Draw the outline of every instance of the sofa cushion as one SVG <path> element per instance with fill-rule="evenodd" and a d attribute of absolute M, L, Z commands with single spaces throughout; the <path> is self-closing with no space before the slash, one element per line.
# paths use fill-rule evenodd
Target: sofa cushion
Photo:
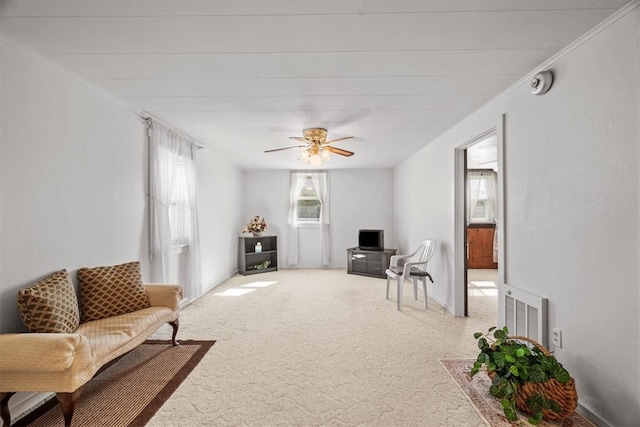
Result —
<path fill-rule="evenodd" d="M 144 341 L 162 325 L 175 319 L 175 315 L 171 309 L 164 307 L 151 307 L 145 309 L 121 315 L 84 323 L 80 325 L 76 332 L 86 337 L 90 347 L 92 356 L 96 364 L 101 365 L 130 350 Z"/>
<path fill-rule="evenodd" d="M 25 325 L 30 332 L 35 333 L 73 333 L 79 325 L 79 311 L 78 302 L 70 276 L 66 270 L 61 270 L 28 288 L 20 290 L 17 297 L 20 314 Z"/>
<path fill-rule="evenodd" d="M 82 268 L 77 271 L 77 275 L 79 282 L 79 293 L 81 320 L 83 322 L 121 315 L 149 307 L 149 301 L 141 280 L 140 265 L 138 261 L 118 265 L 88 268 Z"/>

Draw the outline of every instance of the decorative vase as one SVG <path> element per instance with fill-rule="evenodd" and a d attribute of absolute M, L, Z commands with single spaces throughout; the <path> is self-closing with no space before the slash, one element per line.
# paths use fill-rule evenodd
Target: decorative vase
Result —
<path fill-rule="evenodd" d="M 259 237 L 264 233 L 260 232 L 257 232 L 253 231 L 251 232 L 254 237 Z"/>

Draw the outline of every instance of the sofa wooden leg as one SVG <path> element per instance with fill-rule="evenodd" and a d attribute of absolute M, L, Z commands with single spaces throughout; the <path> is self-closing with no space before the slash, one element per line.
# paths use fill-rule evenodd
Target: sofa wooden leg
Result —
<path fill-rule="evenodd" d="M 179 319 L 174 320 L 176 321 L 169 322 L 173 329 L 172 340 L 172 344 L 175 346 L 179 345 L 179 342 L 176 341 L 176 338 L 179 327 Z"/>
<path fill-rule="evenodd" d="M 56 397 L 61 405 L 65 421 L 65 427 L 71 427 L 72 418 L 74 413 L 76 403 L 80 396 L 84 387 L 81 387 L 73 392 L 69 393 L 61 393 L 63 392 L 56 393 Z"/>
<path fill-rule="evenodd" d="M 10 412 L 8 406 L 8 402 L 11 397 L 16 393 L 12 392 L 2 392 L 0 395 L 0 415 L 3 422 L 3 427 L 9 427 L 11 423 L 11 419 Z"/>

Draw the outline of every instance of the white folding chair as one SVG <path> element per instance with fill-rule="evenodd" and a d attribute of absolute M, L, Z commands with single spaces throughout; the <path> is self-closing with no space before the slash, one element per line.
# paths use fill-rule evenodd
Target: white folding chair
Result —
<path fill-rule="evenodd" d="M 404 280 L 409 278 L 413 281 L 414 289 L 414 299 L 418 300 L 417 291 L 417 282 L 421 280 L 423 288 L 425 301 L 425 308 L 428 308 L 427 303 L 427 277 L 433 284 L 433 280 L 427 269 L 428 263 L 435 251 L 436 240 L 424 240 L 415 252 L 408 255 L 395 255 L 390 258 L 390 267 L 386 271 L 387 279 L 386 298 L 389 299 L 389 293 L 390 279 L 396 279 L 397 283 L 397 310 L 402 311 L 401 306 Z M 416 261 L 411 261 L 412 257 L 416 257 Z M 402 265 L 399 265 L 400 261 L 404 261 Z"/>

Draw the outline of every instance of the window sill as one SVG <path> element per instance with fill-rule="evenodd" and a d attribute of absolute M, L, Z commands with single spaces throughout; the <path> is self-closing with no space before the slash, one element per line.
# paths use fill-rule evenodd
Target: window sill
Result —
<path fill-rule="evenodd" d="M 497 225 L 493 222 L 472 222 L 466 227 L 471 228 L 495 228 L 496 226 Z"/>
<path fill-rule="evenodd" d="M 320 222 L 299 222 L 296 224 L 297 228 L 318 228 L 320 224 L 318 223 Z"/>

